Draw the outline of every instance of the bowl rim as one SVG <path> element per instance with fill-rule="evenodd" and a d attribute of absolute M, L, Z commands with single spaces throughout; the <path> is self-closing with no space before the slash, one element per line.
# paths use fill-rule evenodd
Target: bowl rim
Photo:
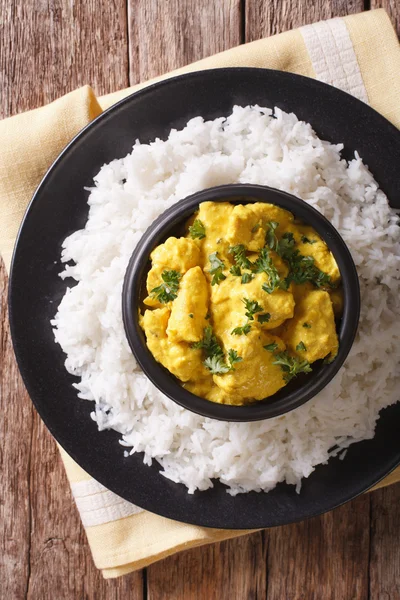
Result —
<path fill-rule="evenodd" d="M 340 234 L 324 215 L 305 201 L 289 193 L 267 186 L 243 183 L 216 186 L 199 191 L 177 202 L 163 212 L 143 234 L 132 254 L 125 273 L 122 292 L 122 314 L 126 338 L 135 358 L 145 374 L 156 387 L 169 398 L 184 408 L 203 416 L 223 421 L 248 422 L 272 418 L 286 413 L 306 403 L 325 387 L 341 368 L 352 346 L 357 331 L 361 306 L 359 280 L 356 268 L 349 249 Z M 151 251 L 168 236 L 168 232 L 179 224 L 185 222 L 198 208 L 199 204 L 205 201 L 243 203 L 263 202 L 273 204 L 290 211 L 308 225 L 312 226 L 327 244 L 334 256 L 340 270 L 344 294 L 344 305 L 339 332 L 339 351 L 333 362 L 322 366 L 314 377 L 310 376 L 304 384 L 280 398 L 273 400 L 274 396 L 251 404 L 239 405 L 219 404 L 193 394 L 181 386 L 178 380 L 154 358 L 146 344 L 144 333 L 139 324 L 139 305 L 138 298 Z"/>

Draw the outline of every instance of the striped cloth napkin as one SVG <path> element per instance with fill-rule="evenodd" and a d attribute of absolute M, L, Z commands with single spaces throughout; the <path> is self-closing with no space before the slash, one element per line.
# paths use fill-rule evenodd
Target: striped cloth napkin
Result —
<path fill-rule="evenodd" d="M 309 25 L 296 30 L 241 46 L 195 63 L 152 81 L 196 70 L 233 66 L 245 66 L 278 69 L 315 78 L 342 89 L 371 105 L 400 128 L 400 50 L 396 35 L 384 10 L 377 10 Z M 96 565 L 106 578 L 116 577 L 143 567 L 180 550 L 240 535 L 247 532 L 209 529 L 178 523 L 145 511 L 125 501 L 94 480 L 77 465 L 64 451 L 60 449 L 75 500 L 83 522 Z M 149 82 L 96 99 L 90 87 L 81 88 L 46 106 L 0 122 L 0 138 L 3 158 L 0 163 L 0 210 L 2 225 L 0 233 L 0 249 L 8 268 L 17 231 L 27 204 L 46 170 L 61 150 L 80 129 L 109 106 L 150 83 Z M 400 480 L 399 468 L 379 485 L 387 485 Z"/>

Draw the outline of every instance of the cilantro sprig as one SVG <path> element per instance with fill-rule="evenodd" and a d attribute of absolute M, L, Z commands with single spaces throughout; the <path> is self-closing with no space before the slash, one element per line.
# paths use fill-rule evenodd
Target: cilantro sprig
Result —
<path fill-rule="evenodd" d="M 291 356 L 285 351 L 283 351 L 275 354 L 275 359 L 272 364 L 279 365 L 283 373 L 283 378 L 287 384 L 290 381 L 300 373 L 309 373 L 313 370 L 307 360 L 302 360 L 296 357 Z"/>
<path fill-rule="evenodd" d="M 254 317 L 258 314 L 258 320 L 261 323 L 265 323 L 269 321 L 271 316 L 269 313 L 264 313 L 264 308 L 255 300 L 251 300 L 247 298 L 243 298 L 242 301 L 244 303 L 246 311 L 245 310 L 245 315 L 247 318 L 247 322 L 243 326 L 239 326 L 233 329 L 231 332 L 232 335 L 247 335 L 251 330 L 251 324 L 250 322 L 255 320 Z M 257 313 L 263 313 L 265 314 L 259 314 Z"/>
<path fill-rule="evenodd" d="M 201 220 L 199 219 L 195 219 L 195 220 L 191 226 L 189 226 L 189 234 L 192 239 L 204 239 L 206 236 L 206 232 L 205 227 Z"/>
<path fill-rule="evenodd" d="M 226 279 L 226 277 L 223 272 L 225 266 L 223 262 L 218 258 L 218 254 L 219 253 L 215 252 L 209 255 L 209 259 L 211 268 L 209 272 L 213 275 L 211 283 L 212 286 L 218 284 L 222 281 Z"/>
<path fill-rule="evenodd" d="M 229 253 L 233 255 L 235 265 L 241 268 L 246 269 L 251 269 L 252 265 L 251 261 L 247 258 L 246 253 L 246 248 L 242 243 L 237 245 L 231 246 L 229 248 Z"/>
<path fill-rule="evenodd" d="M 158 286 L 152 289 L 150 293 L 150 296 L 158 300 L 160 303 L 165 304 L 169 302 L 174 300 L 177 296 L 179 286 L 179 282 L 182 276 L 180 273 L 175 270 L 164 270 L 161 275 L 162 280 L 163 282 Z"/>
<path fill-rule="evenodd" d="M 308 360 L 302 360 L 297 357 L 289 355 L 287 351 L 281 351 L 276 353 L 275 351 L 278 347 L 278 343 L 274 342 L 264 346 L 264 349 L 274 354 L 274 359 L 272 364 L 280 366 L 283 373 L 283 378 L 287 384 L 290 381 L 300 373 L 309 373 L 313 371 Z M 302 342 L 298 345 L 303 344 L 304 348 L 300 348 L 304 350 L 306 349 Z"/>
<path fill-rule="evenodd" d="M 234 365 L 242 360 L 235 350 L 231 349 L 228 352 L 227 360 L 225 360 L 224 352 L 212 330 L 212 326 L 207 326 L 204 330 L 204 336 L 202 340 L 193 344 L 191 348 L 198 349 L 202 349 L 204 352 L 206 357 L 203 363 L 208 370 L 213 374 L 223 374 L 234 370 Z"/>
<path fill-rule="evenodd" d="M 265 273 L 268 277 L 269 281 L 264 283 L 262 286 L 263 290 L 270 294 L 276 289 L 281 287 L 285 287 L 284 281 L 282 281 L 276 268 L 273 262 L 268 247 L 262 248 L 256 261 L 255 262 L 255 267 L 256 273 Z"/>

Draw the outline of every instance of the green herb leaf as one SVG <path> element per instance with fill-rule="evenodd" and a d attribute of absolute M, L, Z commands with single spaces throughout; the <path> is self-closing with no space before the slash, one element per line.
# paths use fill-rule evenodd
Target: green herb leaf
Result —
<path fill-rule="evenodd" d="M 223 356 L 223 351 L 216 337 L 213 333 L 212 326 L 207 326 L 204 330 L 204 335 L 203 339 L 196 343 L 192 344 L 192 348 L 197 349 L 203 349 L 207 357 L 216 356 Z"/>
<path fill-rule="evenodd" d="M 264 310 L 262 306 L 256 301 L 245 298 L 243 298 L 242 301 L 244 303 L 246 310 L 245 314 L 248 319 L 250 320 L 254 320 L 254 316 L 256 313 L 263 312 Z"/>
<path fill-rule="evenodd" d="M 231 348 L 228 352 L 228 360 L 231 368 L 233 371 L 233 366 L 234 364 L 243 360 L 242 357 L 238 356 L 237 351 L 232 349 Z"/>
<path fill-rule="evenodd" d="M 296 351 L 306 351 L 307 349 L 304 343 L 303 342 L 302 340 L 296 347 Z"/>
<path fill-rule="evenodd" d="M 206 234 L 204 225 L 201 220 L 197 219 L 193 222 L 193 225 L 189 227 L 189 234 L 192 239 L 202 239 L 206 237 Z"/>
<path fill-rule="evenodd" d="M 229 253 L 233 255 L 235 264 L 240 267 L 246 269 L 251 269 L 252 265 L 251 261 L 247 258 L 246 253 L 246 247 L 242 244 L 238 244 L 229 248 Z"/>
<path fill-rule="evenodd" d="M 289 381 L 300 373 L 309 373 L 313 370 L 307 360 L 301 360 L 296 357 L 292 357 L 285 351 L 275 354 L 275 361 L 272 363 L 280 366 L 283 373 L 283 377 L 286 383 L 290 382 Z"/>
<path fill-rule="evenodd" d="M 318 241 L 316 240 L 311 240 L 305 236 L 303 235 L 301 238 L 302 243 L 314 244 Z"/>
<path fill-rule="evenodd" d="M 217 356 L 213 356 L 205 359 L 203 363 L 208 370 L 213 374 L 224 374 L 230 371 L 231 369 L 229 365 L 227 365 L 223 357 Z"/>
<path fill-rule="evenodd" d="M 260 324 L 269 322 L 271 317 L 270 313 L 264 313 L 266 314 L 258 315 L 258 320 Z"/>
<path fill-rule="evenodd" d="M 235 265 L 230 268 L 230 273 L 235 276 L 240 276 L 241 274 L 241 268 L 237 265 Z"/>
<path fill-rule="evenodd" d="M 281 286 L 282 283 L 278 272 L 273 262 L 269 252 L 268 248 L 265 247 L 260 250 L 259 256 L 254 264 L 257 273 L 264 272 L 268 277 L 269 281 L 264 283 L 261 288 L 268 293 L 272 293 L 276 289 Z"/>
<path fill-rule="evenodd" d="M 193 313 L 189 313 L 189 317 L 193 319 L 194 317 Z"/>
<path fill-rule="evenodd" d="M 180 273 L 174 270 L 164 270 L 161 275 L 163 283 L 156 287 L 151 290 L 150 296 L 157 299 L 160 303 L 165 304 L 169 302 L 174 300 L 177 296 L 179 286 L 179 282 L 182 277 Z"/>
<path fill-rule="evenodd" d="M 296 284 L 302 284 L 309 281 L 319 288 L 332 287 L 329 275 L 323 272 L 315 266 L 313 257 L 303 255 L 295 247 L 295 240 L 292 232 L 287 232 L 282 237 L 277 246 L 276 251 L 288 264 L 289 268 L 289 273 L 285 281 L 287 289 L 292 281 Z"/>
<path fill-rule="evenodd" d="M 213 275 L 212 282 L 211 280 L 211 285 L 219 284 L 221 281 L 226 279 L 226 277 L 223 273 L 223 270 L 225 267 L 224 263 L 219 259 L 217 255 L 219 253 L 215 252 L 209 255 L 209 259 L 211 268 L 209 272 Z"/>
<path fill-rule="evenodd" d="M 271 221 L 267 223 L 266 235 L 265 240 L 267 246 L 271 249 L 276 249 L 278 242 L 278 240 L 276 236 L 275 231 L 279 225 L 279 223 L 274 221 Z"/>
<path fill-rule="evenodd" d="M 253 278 L 253 275 L 250 273 L 243 273 L 241 279 L 241 284 L 245 284 L 250 282 Z"/>
<path fill-rule="evenodd" d="M 251 230 L 252 233 L 256 233 L 259 229 L 261 226 L 260 222 L 259 224 L 258 222 Z"/>
<path fill-rule="evenodd" d="M 283 259 L 288 260 L 292 254 L 294 249 L 295 241 L 294 237 L 292 232 L 286 232 L 278 243 L 276 249 L 276 251 Z"/>
<path fill-rule="evenodd" d="M 304 322 L 303 325 L 304 328 L 311 329 L 312 326 L 308 323 L 306 322 Z"/>
<path fill-rule="evenodd" d="M 278 344 L 275 342 L 268 344 L 262 347 L 266 350 L 270 352 L 274 352 L 278 347 Z"/>
<path fill-rule="evenodd" d="M 246 335 L 250 332 L 251 328 L 251 324 L 247 323 L 245 325 L 241 327 L 237 327 L 232 330 L 231 334 L 234 335 Z"/>

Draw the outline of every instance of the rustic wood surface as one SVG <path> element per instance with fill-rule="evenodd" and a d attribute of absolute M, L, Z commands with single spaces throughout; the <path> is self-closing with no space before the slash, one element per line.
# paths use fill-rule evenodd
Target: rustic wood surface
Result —
<path fill-rule="evenodd" d="M 86 540 L 55 445 L 32 406 L 20 378 L 14 359 L 7 320 L 7 276 L 2 265 L 0 271 L 0 403 L 0 468 L 2 479 L 0 498 L 0 599 L 126 599 L 219 599 L 302 600 L 349 599 L 398 600 L 400 596 L 400 484 L 361 497 L 330 513 L 300 524 L 278 528 L 176 555 L 140 572 L 106 582 L 93 565 Z M 98 93 L 110 92 L 236 45 L 318 20 L 382 6 L 386 8 L 399 31 L 400 3 L 396 0 L 329 0 L 159 0 L 24 0 L 0 0 L 0 70 L 1 118 L 41 105 L 85 83 L 90 83 Z"/>

